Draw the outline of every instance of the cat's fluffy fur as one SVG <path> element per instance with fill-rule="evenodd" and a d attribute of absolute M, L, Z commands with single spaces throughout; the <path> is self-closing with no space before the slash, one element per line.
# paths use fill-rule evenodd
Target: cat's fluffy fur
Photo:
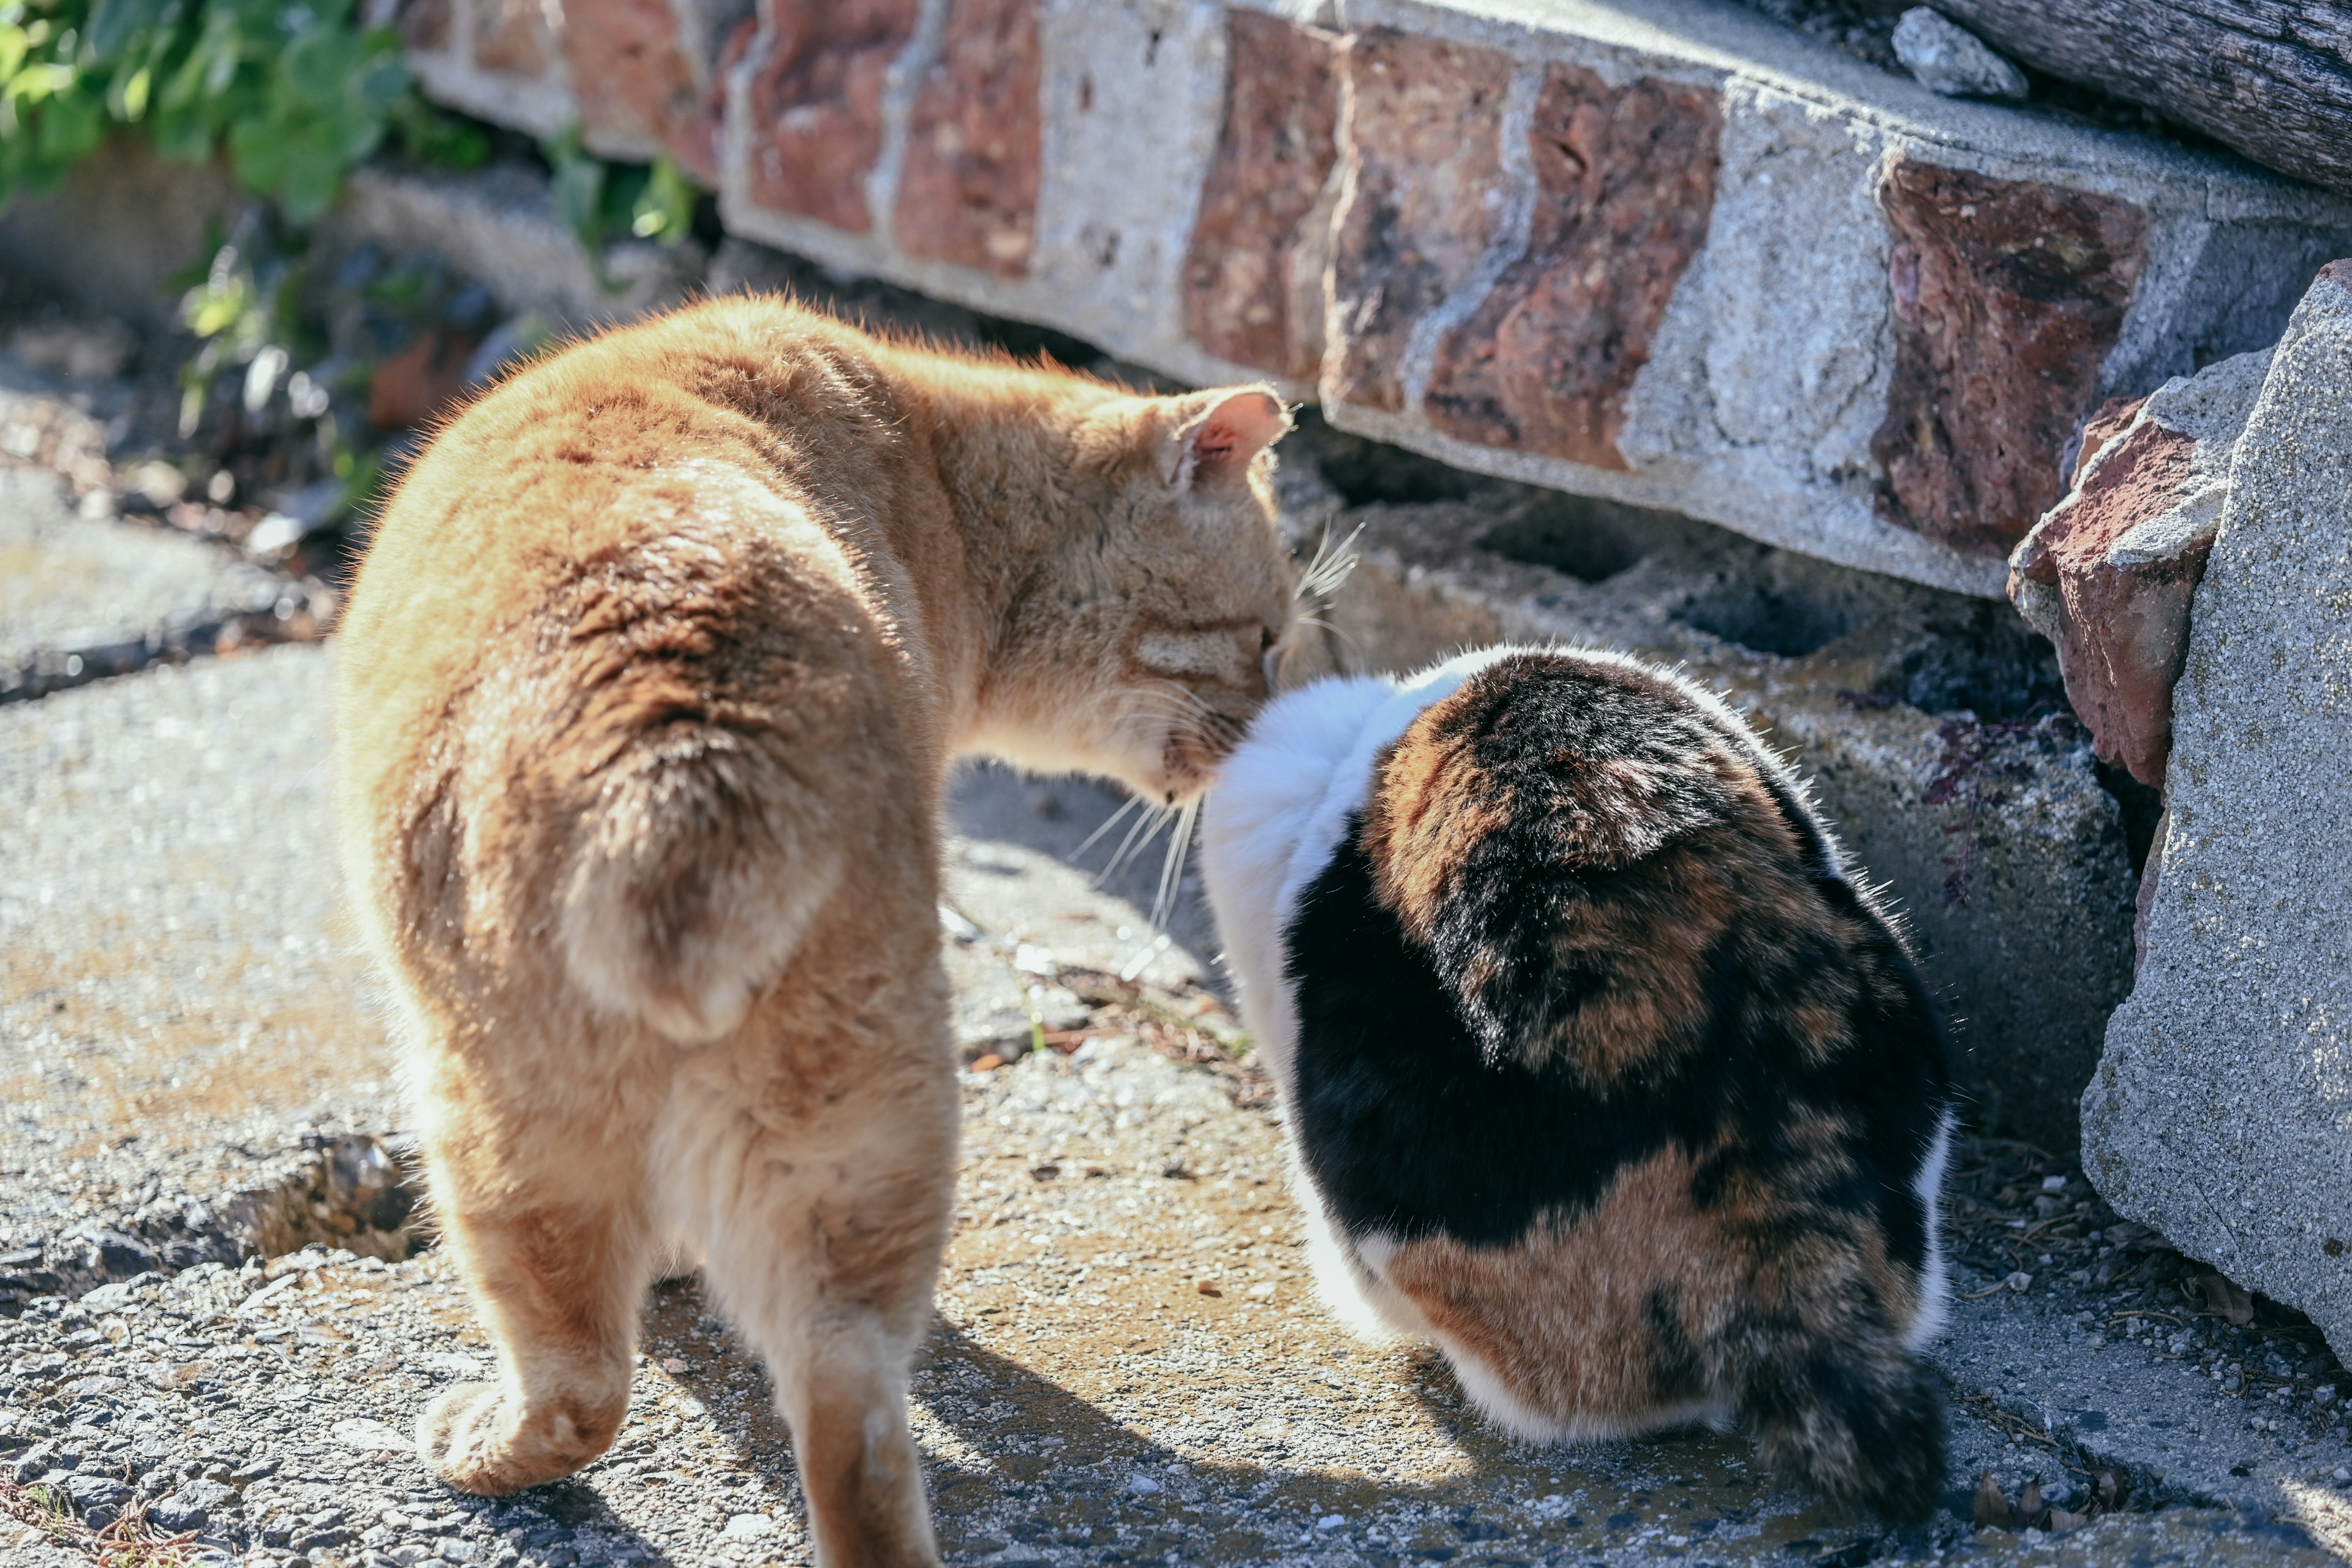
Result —
<path fill-rule="evenodd" d="M 1773 1463 L 1840 1499 L 1905 1519 L 1925 1513 L 1942 1487 L 1942 1394 L 1916 1351 L 1939 1324 L 1946 1291 L 1937 1202 L 1951 1115 L 1940 1025 L 1901 943 L 1791 777 L 1728 708 L 1687 682 L 1621 656 L 1496 647 L 1405 679 L 1327 679 L 1270 703 L 1223 772 L 1203 819 L 1206 880 L 1246 1019 L 1279 1087 L 1326 1299 L 1359 1326 L 1437 1344 L 1478 1406 L 1515 1432 L 1536 1438 L 1601 1437 L 1692 1421 L 1748 1426 Z"/>
<path fill-rule="evenodd" d="M 445 1394 L 422 1417 L 421 1457 L 458 1488 L 497 1494 L 570 1473 L 608 1445 L 625 1413 L 641 1296 L 656 1267 L 688 1253 L 768 1365 L 793 1430 L 820 1560 L 833 1565 L 936 1560 L 903 1398 L 948 1226 L 958 1112 L 938 922 L 939 807 L 950 759 L 971 752 L 1117 776 L 1158 800 L 1196 794 L 1266 693 L 1272 655 L 1293 618 L 1293 571 L 1275 532 L 1269 447 L 1289 421 L 1266 388 L 1142 397 L 1076 375 L 884 342 L 782 300 L 709 302 L 573 347 L 514 375 L 443 429 L 400 484 L 358 576 L 339 640 L 337 719 L 339 830 L 363 922 L 398 1001 L 434 1209 L 499 1351 L 497 1380 Z"/>

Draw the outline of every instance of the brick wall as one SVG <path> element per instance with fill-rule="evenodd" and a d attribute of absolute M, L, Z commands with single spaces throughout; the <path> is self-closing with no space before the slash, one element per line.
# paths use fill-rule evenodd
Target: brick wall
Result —
<path fill-rule="evenodd" d="M 2234 162 L 2029 110 L 1941 100 L 1726 3 L 1536 5 L 1528 0 L 1376 0 L 1292 5 L 1207 0 L 412 0 L 402 20 L 425 89 L 458 108 L 545 136 L 577 120 L 591 148 L 617 158 L 668 157 L 718 191 L 729 228 L 829 264 L 1086 337 L 1123 358 L 1194 383 L 1269 378 L 1348 427 L 1475 469 L 1702 517 L 1782 546 L 1966 592 L 2000 594 L 2005 553 L 2059 496 L 2059 455 L 2091 408 L 2276 337 L 2315 250 L 2352 250 L 2352 205 Z"/>

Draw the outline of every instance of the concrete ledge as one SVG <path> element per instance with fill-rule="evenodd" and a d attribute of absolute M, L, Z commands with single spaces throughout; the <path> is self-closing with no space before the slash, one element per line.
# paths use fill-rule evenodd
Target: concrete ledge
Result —
<path fill-rule="evenodd" d="M 1790 550 L 1970 595 L 1999 595 L 2005 552 L 2060 495 L 2059 454 L 2097 404 L 2272 342 L 2316 267 L 2352 246 L 2352 204 L 2223 158 L 2023 110 L 1944 100 L 1722 0 L 1536 4 L 1534 0 L 773 0 L 753 26 L 726 0 L 573 0 L 558 40 L 520 0 L 412 0 L 405 20 L 427 90 L 470 110 L 543 135 L 575 112 L 591 146 L 709 168 L 729 228 L 851 272 L 1080 335 L 1123 359 L 1195 384 L 1267 377 L 1319 400 L 1332 423 L 1482 472 L 1703 518 Z"/>

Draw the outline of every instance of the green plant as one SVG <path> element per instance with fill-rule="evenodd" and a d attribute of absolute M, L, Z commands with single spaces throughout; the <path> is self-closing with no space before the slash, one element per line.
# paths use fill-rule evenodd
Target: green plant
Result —
<path fill-rule="evenodd" d="M 690 234 L 697 193 L 676 165 L 664 156 L 650 165 L 609 163 L 584 151 L 576 125 L 541 148 L 552 173 L 551 190 L 559 218 L 573 232 L 592 259 L 601 258 L 606 242 L 624 234 L 674 245 Z"/>
<path fill-rule="evenodd" d="M 388 134 L 444 161 L 473 162 L 488 151 L 479 132 L 439 118 L 415 95 L 392 30 L 357 26 L 352 0 L 6 0 L 0 4 L 0 201 L 20 189 L 47 190 L 118 126 L 143 135 L 164 157 L 197 163 L 222 150 L 242 184 L 276 199 L 288 219 L 304 225 L 328 209 L 350 168 L 376 151 Z"/>

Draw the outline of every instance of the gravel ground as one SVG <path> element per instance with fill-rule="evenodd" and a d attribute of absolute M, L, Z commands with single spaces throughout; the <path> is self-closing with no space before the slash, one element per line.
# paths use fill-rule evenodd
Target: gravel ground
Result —
<path fill-rule="evenodd" d="M 1163 944 L 1139 910 L 1159 877 L 1151 850 L 1103 889 L 1070 863 L 1113 801 L 1083 782 L 1030 783 L 989 769 L 959 791 L 947 920 L 968 1071 L 962 1207 L 916 1403 L 944 1545 L 955 1562 L 1862 1562 L 1883 1556 L 2088 1561 L 2319 1562 L 2303 1529 L 2329 1532 L 2338 1439 L 2313 1423 L 2326 1405 L 2245 1399 L 2168 1348 L 2094 1337 L 2046 1278 L 2018 1292 L 1973 1268 L 1944 1356 L 1959 1396 L 1949 1511 L 1928 1529 L 1889 1537 L 1759 1482 L 1743 1441 L 1705 1434 L 1552 1451 L 1507 1443 L 1469 1417 L 1442 1363 L 1342 1336 L 1312 1298 L 1263 1080 L 1234 1058 L 1197 913 Z M 325 649 L 288 647 L 145 674 L 0 710 L 0 787 L 16 803 L 13 869 L 0 901 L 0 1043 L 9 1078 L 0 1184 L 11 1321 L 0 1331 L 0 1511 L 18 1520 L 11 1563 L 100 1528 L 180 1550 L 362 1563 L 806 1561 L 787 1440 L 768 1409 L 760 1373 L 686 1280 L 663 1287 L 650 1307 L 638 1398 L 622 1445 L 574 1482 L 493 1504 L 439 1489 L 406 1453 L 406 1430 L 436 1384 L 478 1374 L 487 1350 L 441 1258 L 416 1242 L 369 1151 L 398 1151 L 400 1121 L 363 977 L 341 933 L 323 838 Z M 1975 1483 L 1989 1468 L 2008 1502 L 2036 1477 L 2044 1500 L 2092 1510 L 2104 1469 L 2122 1510 L 2065 1535 L 1971 1529 Z M 1979 1145 L 1958 1169 L 1988 1192 L 1959 1207 L 1963 1257 L 2003 1266 L 2019 1150 Z"/>

